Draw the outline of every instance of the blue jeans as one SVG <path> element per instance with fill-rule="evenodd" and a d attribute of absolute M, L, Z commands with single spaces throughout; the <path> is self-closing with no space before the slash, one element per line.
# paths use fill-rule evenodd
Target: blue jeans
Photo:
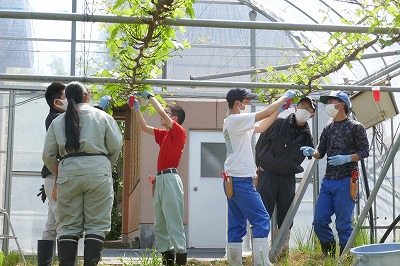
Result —
<path fill-rule="evenodd" d="M 247 221 L 248 219 L 252 227 L 252 232 L 253 238 L 267 238 L 270 231 L 270 218 L 261 199 L 260 195 L 253 186 L 253 179 L 250 177 L 232 177 L 233 191 L 233 197 L 230 199 L 227 198 L 228 208 L 228 243 L 233 243 L 242 242 L 242 238 L 246 235 L 247 231 L 246 230 Z"/>
<path fill-rule="evenodd" d="M 320 241 L 326 243 L 334 240 L 333 232 L 329 225 L 332 221 L 331 217 L 334 213 L 336 217 L 335 221 L 339 239 L 339 246 L 346 245 L 346 244 L 353 230 L 351 219 L 355 205 L 355 201 L 350 198 L 350 177 L 338 180 L 334 180 L 324 179 L 321 185 L 320 194 L 318 198 L 315 210 L 313 225 L 315 233 Z"/>

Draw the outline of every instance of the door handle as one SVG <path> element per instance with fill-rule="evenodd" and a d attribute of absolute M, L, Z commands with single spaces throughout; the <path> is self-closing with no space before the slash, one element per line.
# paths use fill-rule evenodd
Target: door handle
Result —
<path fill-rule="evenodd" d="M 198 190 L 198 187 L 194 187 L 193 190 L 196 191 Z"/>

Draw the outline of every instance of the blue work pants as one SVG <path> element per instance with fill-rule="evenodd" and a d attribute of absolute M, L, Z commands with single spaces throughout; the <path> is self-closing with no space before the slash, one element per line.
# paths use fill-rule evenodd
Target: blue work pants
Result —
<path fill-rule="evenodd" d="M 263 203 L 260 195 L 253 186 L 253 181 L 252 177 L 232 177 L 233 191 L 233 197 L 230 199 L 227 198 L 228 208 L 228 243 L 235 243 L 242 242 L 242 238 L 246 235 L 247 231 L 246 230 L 247 220 L 249 221 L 252 227 L 252 234 L 253 238 L 267 238 L 270 231 L 270 217 Z"/>
<path fill-rule="evenodd" d="M 337 180 L 324 179 L 321 185 L 320 194 L 318 198 L 315 210 L 313 225 L 315 233 L 320 241 L 325 243 L 334 241 L 333 231 L 329 225 L 332 223 L 331 215 L 335 214 L 336 218 L 335 221 L 339 239 L 339 246 L 346 245 L 346 244 L 352 232 L 352 216 L 355 205 L 355 201 L 350 196 L 350 177 Z"/>

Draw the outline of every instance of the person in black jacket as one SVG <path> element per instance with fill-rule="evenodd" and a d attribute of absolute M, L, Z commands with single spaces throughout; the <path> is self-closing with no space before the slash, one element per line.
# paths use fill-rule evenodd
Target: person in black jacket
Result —
<path fill-rule="evenodd" d="M 313 140 L 307 120 L 315 115 L 316 101 L 309 97 L 305 97 L 300 100 L 295 108 L 295 112 L 284 118 L 276 118 L 278 113 L 274 114 L 276 119 L 267 130 L 262 133 L 259 138 L 256 145 L 256 163 L 258 170 L 258 176 L 257 189 L 268 212 L 272 216 L 275 206 L 277 213 L 277 222 L 278 228 L 280 228 L 287 213 L 295 194 L 296 183 L 295 174 L 305 171 L 301 165 L 305 158 L 299 148 L 303 146 L 313 146 Z M 289 243 L 290 231 L 282 248 L 279 255 L 286 255 L 289 249 Z M 275 238 L 276 234 L 271 237 Z"/>
<path fill-rule="evenodd" d="M 47 197 L 48 199 L 48 212 L 47 219 L 43 233 L 42 239 L 38 240 L 37 257 L 39 266 L 44 266 L 51 265 L 55 240 L 56 240 L 60 228 L 58 227 L 59 221 L 57 206 L 56 202 L 52 197 L 52 193 L 55 181 L 55 176 L 51 174 L 47 167 L 44 165 L 41 171 L 41 174 L 44 179 L 44 183 L 41 188 L 39 195 L 44 203 Z M 54 82 L 46 88 L 45 98 L 50 110 L 45 122 L 46 132 L 52 121 L 66 110 L 67 104 L 65 93 L 65 85 L 57 82 Z"/>

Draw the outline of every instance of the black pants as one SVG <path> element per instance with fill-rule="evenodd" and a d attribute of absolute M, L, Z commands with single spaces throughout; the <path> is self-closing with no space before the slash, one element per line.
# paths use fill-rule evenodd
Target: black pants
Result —
<path fill-rule="evenodd" d="M 262 200 L 271 218 L 276 205 L 277 216 L 277 220 L 278 228 L 280 228 L 282 224 L 295 195 L 296 184 L 295 175 L 290 176 L 286 176 L 280 175 L 266 171 L 260 171 L 258 179 L 257 191 L 260 193 Z"/>

